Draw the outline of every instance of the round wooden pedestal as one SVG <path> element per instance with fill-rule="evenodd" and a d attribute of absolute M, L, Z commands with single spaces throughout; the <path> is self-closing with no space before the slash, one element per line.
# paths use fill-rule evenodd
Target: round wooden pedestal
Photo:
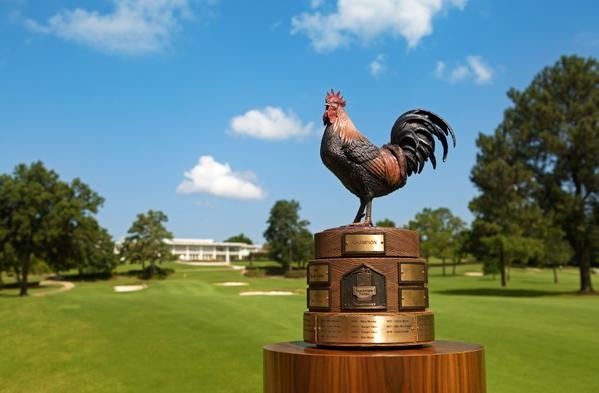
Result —
<path fill-rule="evenodd" d="M 301 342 L 291 342 L 271 344 L 264 347 L 264 393 L 271 393 L 404 393 L 486 393 L 484 348 L 476 344 L 446 341 L 436 341 L 431 345 L 420 347 L 397 349 L 341 349 L 323 348 Z"/>

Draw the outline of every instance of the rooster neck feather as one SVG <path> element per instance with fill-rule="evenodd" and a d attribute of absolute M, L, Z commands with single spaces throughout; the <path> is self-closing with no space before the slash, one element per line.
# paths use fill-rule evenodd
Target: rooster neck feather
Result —
<path fill-rule="evenodd" d="M 338 133 L 343 142 L 346 143 L 353 139 L 363 140 L 367 140 L 358 130 L 353 123 L 351 119 L 343 109 L 339 108 L 337 112 L 337 116 L 334 122 L 333 126 L 333 130 Z"/>

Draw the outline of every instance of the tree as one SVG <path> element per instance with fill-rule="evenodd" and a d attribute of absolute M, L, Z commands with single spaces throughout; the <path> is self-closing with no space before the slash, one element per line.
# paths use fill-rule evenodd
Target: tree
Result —
<path fill-rule="evenodd" d="M 305 268 L 306 265 L 314 256 L 313 250 L 314 246 L 313 235 L 309 230 L 305 228 L 301 228 L 295 239 L 293 243 L 294 245 L 292 254 L 295 260 L 299 263 L 301 268 Z"/>
<path fill-rule="evenodd" d="M 166 215 L 160 211 L 149 210 L 146 214 L 140 213 L 132 224 L 127 233 L 128 233 L 120 247 L 120 252 L 122 259 L 130 263 L 138 263 L 142 265 L 142 269 L 145 270 L 145 263 L 150 262 L 148 277 L 153 277 L 156 272 L 156 264 L 174 259 L 169 246 L 163 239 L 172 239 L 173 235 L 162 225 L 169 220 Z"/>
<path fill-rule="evenodd" d="M 43 163 L 38 161 L 30 165 L 20 164 L 15 167 L 13 175 L 0 175 L 0 242 L 6 265 L 11 265 L 20 281 L 20 296 L 27 296 L 29 274 L 32 267 L 36 262 L 45 261 L 52 266 L 54 262 L 57 266 L 66 261 L 65 255 L 72 253 L 77 244 L 73 239 L 72 229 L 83 219 L 94 220 L 93 216 L 104 200 L 77 178 L 70 184 L 61 181 L 57 173 L 44 167 Z"/>
<path fill-rule="evenodd" d="M 375 224 L 375 226 L 380 227 L 388 227 L 393 228 L 396 226 L 395 222 L 389 219 L 385 218 L 385 219 L 378 221 Z"/>
<path fill-rule="evenodd" d="M 552 268 L 554 279 L 554 283 L 558 284 L 558 274 L 557 276 L 558 268 L 562 265 L 566 265 L 572 256 L 572 248 L 565 238 L 565 234 L 561 228 L 557 225 L 553 225 L 545 227 L 545 232 L 543 235 L 543 252 L 541 258 L 541 263 Z"/>
<path fill-rule="evenodd" d="M 439 208 L 434 210 L 430 208 L 426 208 L 415 215 L 415 218 L 408 223 L 408 228 L 419 232 L 421 243 L 421 252 L 427 261 L 432 256 L 439 257 L 442 261 L 442 267 L 443 275 L 446 275 L 445 265 L 445 261 L 456 253 L 459 246 L 459 233 L 464 230 L 465 224 L 459 217 L 454 216 L 448 208 Z"/>
<path fill-rule="evenodd" d="M 506 287 L 509 276 L 509 268 L 514 261 L 527 262 L 538 254 L 543 245 L 534 231 L 542 219 L 542 213 L 534 199 L 535 189 L 534 173 L 514 154 L 512 136 L 505 127 L 499 126 L 493 135 L 480 134 L 476 142 L 479 152 L 476 158 L 476 163 L 471 172 L 471 180 L 481 193 L 470 202 L 469 207 L 475 216 L 470 237 L 471 252 L 484 263 L 484 273 L 500 272 L 501 277 L 501 285 Z"/>
<path fill-rule="evenodd" d="M 112 244 L 112 240 L 108 234 L 98 223 L 92 213 L 97 213 L 98 208 L 105 200 L 78 179 L 74 179 L 70 185 L 60 184 L 56 191 L 56 196 L 58 200 L 57 206 L 49 216 L 50 226 L 54 240 L 47 251 L 46 262 L 56 272 L 76 268 L 81 276 L 87 268 L 112 258 L 116 260 L 112 249 L 109 255 L 100 255 L 97 246 L 102 230 L 108 238 L 102 240 Z M 111 272 L 117 262 L 111 261 L 103 271 L 107 273 Z"/>
<path fill-rule="evenodd" d="M 18 281 L 20 281 L 20 276 L 16 273 L 19 271 L 18 266 L 18 259 L 15 251 L 11 244 L 7 242 L 3 242 L 3 243 L 0 247 L 0 286 L 3 285 L 2 276 L 2 272 L 13 271 L 17 276 Z M 0 239 L 2 239 L 2 235 L 0 233 Z M 2 232 L 2 228 L 0 228 L 0 232 Z"/>
<path fill-rule="evenodd" d="M 468 255 L 469 251 L 471 232 L 469 229 L 464 228 L 458 231 L 458 232 L 453 238 L 454 245 L 451 249 L 452 271 L 452 275 L 456 275 L 456 268 L 457 264 L 461 263 Z"/>
<path fill-rule="evenodd" d="M 238 234 L 240 235 L 236 235 L 228 238 L 229 239 L 224 240 L 224 242 L 241 243 L 243 243 L 251 245 L 253 244 L 252 240 L 246 236 L 242 233 Z"/>
<path fill-rule="evenodd" d="M 300 261 L 307 260 L 311 258 L 313 247 L 312 235 L 307 228 L 309 221 L 300 219 L 299 214 L 300 206 L 298 202 L 293 200 L 278 200 L 271 209 L 270 215 L 267 221 L 268 226 L 263 235 L 269 245 L 269 257 L 280 263 L 287 269 L 291 269 L 291 263 L 293 260 Z"/>
<path fill-rule="evenodd" d="M 555 217 L 571 246 L 580 271 L 580 293 L 593 293 L 590 268 L 592 247 L 592 235 L 599 223 L 594 212 L 599 201 L 599 64 L 594 58 L 583 58 L 576 56 L 563 56 L 553 66 L 544 68 L 522 92 L 511 88 L 507 94 L 514 106 L 505 111 L 504 118 L 499 128 L 508 135 L 512 156 L 520 162 L 532 173 L 533 180 L 532 196 L 545 215 Z"/>

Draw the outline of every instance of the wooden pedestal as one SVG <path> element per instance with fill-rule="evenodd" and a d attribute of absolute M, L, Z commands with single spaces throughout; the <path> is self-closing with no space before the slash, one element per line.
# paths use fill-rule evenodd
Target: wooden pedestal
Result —
<path fill-rule="evenodd" d="M 486 393 L 484 349 L 481 345 L 447 341 L 435 341 L 432 345 L 400 349 L 385 349 L 377 348 L 356 350 L 324 348 L 302 342 L 292 342 L 271 344 L 264 347 L 264 393 L 271 393 L 456 393 Z"/>

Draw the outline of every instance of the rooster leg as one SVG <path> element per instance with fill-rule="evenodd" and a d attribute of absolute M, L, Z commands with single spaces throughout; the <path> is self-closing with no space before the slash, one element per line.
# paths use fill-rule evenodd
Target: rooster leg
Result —
<path fill-rule="evenodd" d="M 364 225 L 368 226 L 372 226 L 372 219 L 371 215 L 372 211 L 372 200 L 371 200 L 367 202 L 366 207 L 366 212 L 364 221 Z"/>
<path fill-rule="evenodd" d="M 360 202 L 360 206 L 354 219 L 353 224 L 358 224 L 360 223 L 362 218 L 364 215 L 364 211 L 368 202 L 361 200 Z"/>
<path fill-rule="evenodd" d="M 365 200 L 361 200 L 360 206 L 357 213 L 353 223 L 351 224 L 354 226 L 372 226 L 371 214 L 372 206 L 372 200 L 367 201 Z M 364 217 L 364 221 L 361 221 L 363 217 Z"/>

